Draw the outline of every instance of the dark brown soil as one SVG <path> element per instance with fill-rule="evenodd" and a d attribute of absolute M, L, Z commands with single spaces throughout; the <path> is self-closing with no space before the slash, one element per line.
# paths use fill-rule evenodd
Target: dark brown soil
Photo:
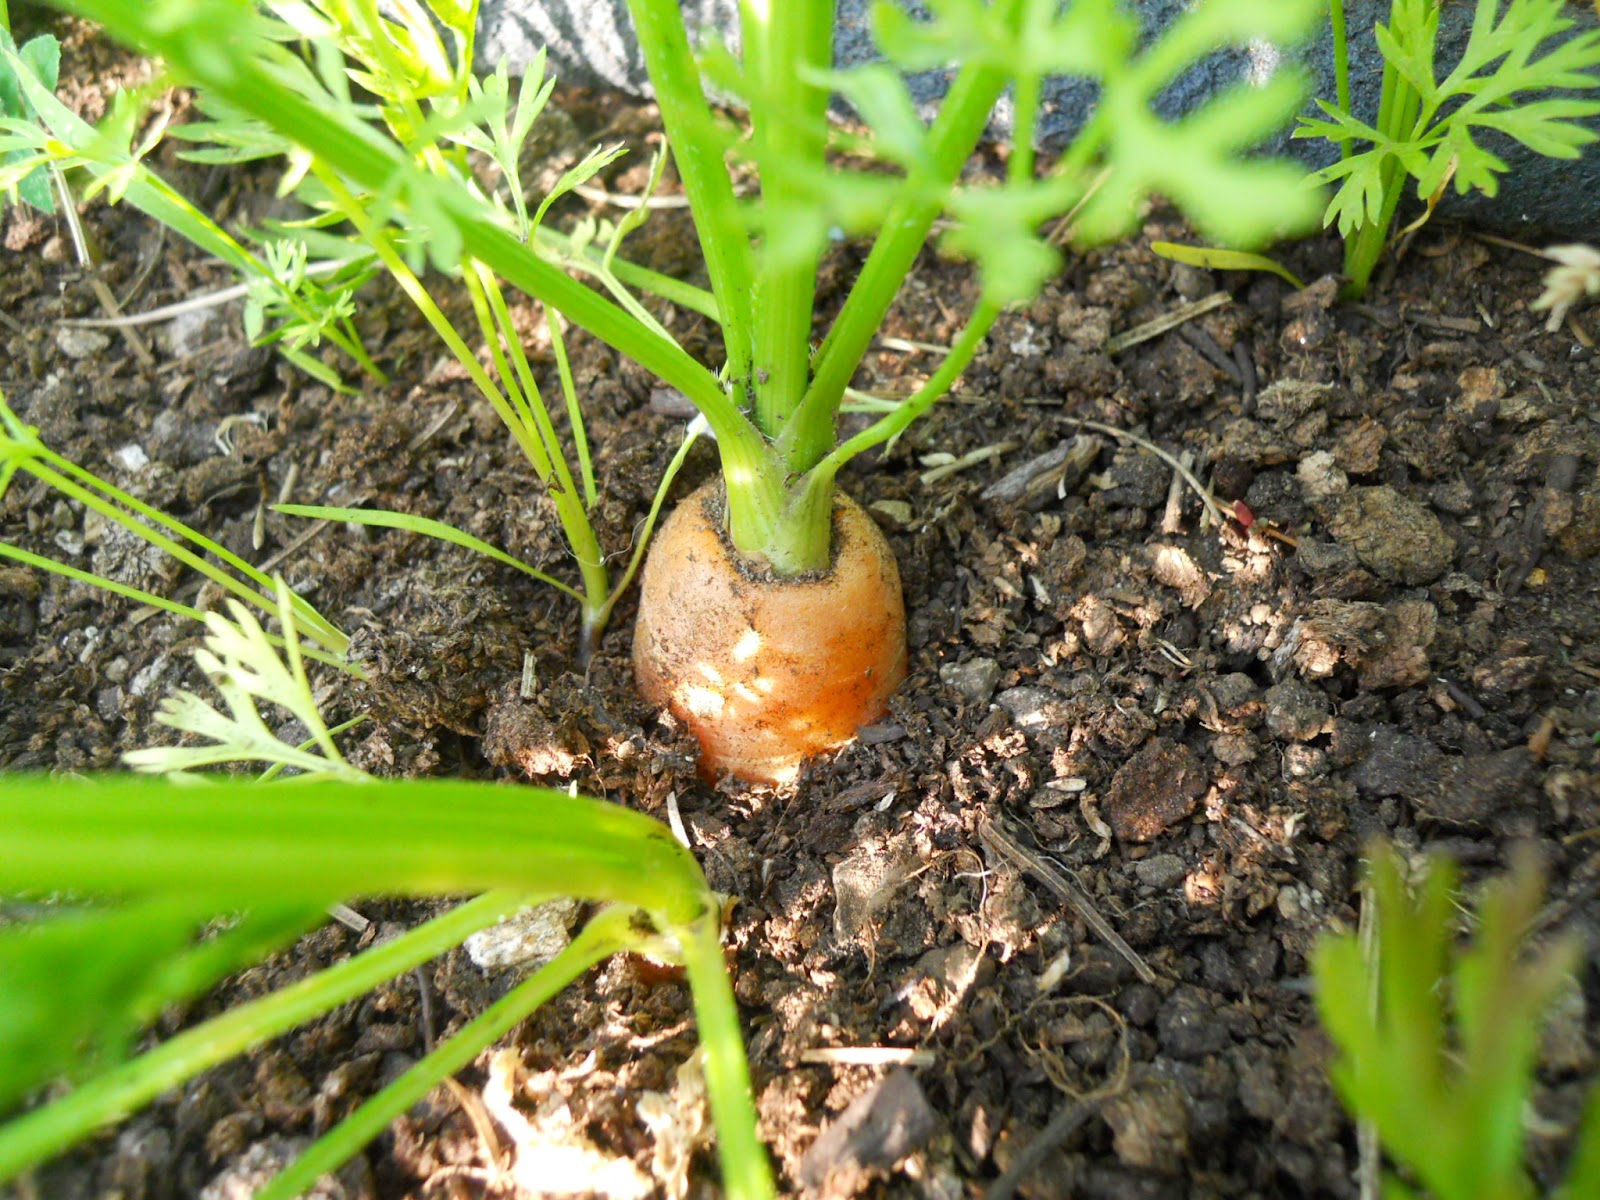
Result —
<path fill-rule="evenodd" d="M 1355 924 L 1359 853 L 1371 835 L 1456 856 L 1474 882 L 1505 867 L 1513 843 L 1536 842 L 1553 880 L 1546 925 L 1576 928 L 1591 954 L 1543 1063 L 1532 1157 L 1544 1185 L 1555 1181 L 1594 1056 L 1600 934 L 1600 604 L 1600 431 L 1594 415 L 1600 377 L 1583 318 L 1552 335 L 1530 311 L 1542 263 L 1454 228 L 1430 228 L 1362 305 L 1336 304 L 1327 284 L 1298 295 L 1274 278 L 1177 268 L 1148 249 L 1185 231 L 1158 219 L 1130 245 L 1078 256 L 1031 308 L 1005 317 L 949 402 L 844 483 L 885 525 L 906 580 L 912 672 L 884 723 L 783 791 L 699 782 L 693 746 L 633 694 L 627 602 L 587 672 L 576 668 L 574 606 L 508 568 L 406 535 L 308 525 L 260 511 L 294 471 L 293 500 L 394 507 L 447 520 L 555 573 L 568 571 L 550 508 L 494 418 L 402 303 L 375 287 L 363 329 L 394 384 L 340 397 L 244 344 L 233 308 L 196 327 L 86 337 L 56 323 L 100 308 L 57 223 L 8 215 L 0 388 L 52 447 L 286 576 L 355 637 L 372 686 L 335 686 L 328 715 L 370 714 L 351 757 L 376 773 L 538 778 L 661 815 L 672 793 L 712 885 L 734 897 L 730 953 L 766 1138 L 788 1189 L 820 1170 L 806 1150 L 887 1068 L 814 1061 L 820 1049 L 916 1049 L 914 1077 L 928 1108 L 906 1160 L 834 1176 L 835 1194 L 978 1197 L 1076 1100 L 1095 1101 L 1019 1186 L 1022 1197 L 1355 1196 L 1355 1135 L 1322 1074 L 1328 1047 L 1312 1012 L 1306 958 L 1319 932 Z M 515 971 L 485 974 L 458 952 L 426 971 L 427 1007 L 412 976 L 195 1083 L 27 1184 L 18 1195 L 186 1197 L 321 1130 L 516 980 Z M 170 737 L 151 718 L 167 688 L 194 684 L 195 626 L 29 570 L 0 566 L 0 769 L 112 769 L 123 751 Z M 654 1143 L 634 1110 L 642 1089 L 666 1090 L 695 1043 L 684 986 L 645 963 L 612 961 L 521 1029 L 510 1067 L 528 1113 L 648 1172 Z M 604 495 L 597 518 L 604 545 L 622 553 L 678 440 L 682 420 L 652 410 L 652 380 L 588 338 L 572 338 Z M 442 1089 L 372 1146 L 329 1196 L 514 1195 L 514 1130 L 488 1148 L 453 1094 Z M 22 476 L 0 504 L 0 539 L 192 601 L 196 583 Z M 132 211 L 88 210 L 109 289 L 133 312 L 230 282 Z M 884 334 L 946 343 L 972 296 L 968 271 L 926 257 Z M 334 925 L 194 1008 L 192 1020 L 358 948 L 364 939 Z M 571 94 L 574 138 L 552 135 L 556 155 L 607 132 L 640 143 L 651 111 Z M 1078 421 L 1130 431 L 1192 461 L 1231 516 L 1218 525 L 1162 460 Z M 682 221 L 666 212 L 629 243 L 634 256 L 665 270 L 693 269 Z M 270 180 L 188 173 L 183 185 L 223 211 L 246 213 L 270 194 Z M 901 395 L 929 372 L 929 355 L 882 350 L 862 370 L 861 387 Z M 1230 302 L 1113 356 L 1106 339 L 1220 289 Z M 1284 252 L 1304 278 L 1336 270 L 1338 246 L 1318 240 Z M 370 902 L 371 939 L 425 915 L 417 906 Z M 1082 437 L 1065 464 L 988 492 L 1029 460 Z M 716 469 L 702 446 L 676 489 L 683 496 Z M 715 341 L 701 322 L 679 318 L 675 330 L 695 353 Z M 839 303 L 853 251 L 830 270 L 823 308 Z M 462 1081 L 475 1093 L 494 1075 L 488 1055 Z M 619 191 L 636 182 L 637 154 L 606 181 Z M 992 456 L 947 474 L 937 464 L 987 448 Z M 707 1195 L 716 1173 L 702 1154 L 691 1190 Z M 530 336 L 538 369 L 555 379 L 546 343 Z M 1082 893 L 1078 909 L 1045 880 L 1052 874 Z M 1089 909 L 1124 942 L 1121 950 L 1091 928 Z M 537 666 L 534 694 L 519 693 L 526 657 Z"/>

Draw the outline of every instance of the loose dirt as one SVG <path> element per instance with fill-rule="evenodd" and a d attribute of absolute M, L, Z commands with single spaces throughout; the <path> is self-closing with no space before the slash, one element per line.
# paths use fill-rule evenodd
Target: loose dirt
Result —
<path fill-rule="evenodd" d="M 127 334 L 61 327 L 101 308 L 58 223 L 12 212 L 4 222 L 0 388 L 51 446 L 286 577 L 354 636 L 371 685 L 325 680 L 330 717 L 370 714 L 348 748 L 368 771 L 567 784 L 662 817 L 672 796 L 713 886 L 735 898 L 728 943 L 765 1136 L 786 1186 L 873 1196 L 979 1196 L 1032 1150 L 1014 1194 L 1026 1197 L 1355 1196 L 1355 1134 L 1326 1081 L 1306 959 L 1320 932 L 1355 926 L 1361 846 L 1375 834 L 1464 861 L 1470 889 L 1532 840 L 1553 879 L 1543 928 L 1575 927 L 1591 954 L 1544 1050 L 1531 1153 L 1542 1184 L 1555 1181 L 1594 1061 L 1600 932 L 1600 604 L 1600 435 L 1593 310 L 1552 334 L 1531 311 L 1542 262 L 1457 228 L 1427 228 L 1361 305 L 1335 303 L 1330 282 L 1298 294 L 1274 278 L 1175 267 L 1148 248 L 1186 230 L 1157 214 L 1136 242 L 1074 257 L 1034 305 L 1005 317 L 951 399 L 843 482 L 888 532 L 906 584 L 912 669 L 886 720 L 782 790 L 701 783 L 692 741 L 636 698 L 627 600 L 588 670 L 577 667 L 574 606 L 497 563 L 400 533 L 320 526 L 261 512 L 286 489 L 295 501 L 392 507 L 446 520 L 552 572 L 569 573 L 550 506 L 496 420 L 401 299 L 374 286 L 362 329 L 393 384 L 338 396 L 243 342 L 237 309 Z M 221 1197 L 324 1128 L 513 984 L 516 970 L 482 971 L 459 952 L 191 1084 L 35 1178 L 35 1196 Z M 195 626 L 51 576 L 0 566 L 0 769 L 109 770 L 123 751 L 170 738 L 152 716 L 169 687 L 194 685 Z M 534 1130 L 649 1174 L 655 1143 L 635 1109 L 643 1091 L 669 1092 L 695 1041 L 685 985 L 644 961 L 616 960 L 583 980 L 462 1077 L 468 1092 L 509 1091 Z M 571 344 L 597 456 L 601 542 L 622 557 L 683 427 L 649 377 L 577 333 Z M 453 1094 L 438 1089 L 324 1191 L 349 1197 L 510 1195 L 527 1139 L 492 1121 L 489 1145 Z M 194 579 L 22 476 L 0 504 L 0 539 L 200 604 Z M 135 213 L 92 205 L 84 218 L 103 256 L 99 277 L 131 312 L 231 282 Z M 372 901 L 367 935 L 327 928 L 162 1024 L 163 1034 L 323 965 L 426 914 L 419 906 Z M 884 337 L 947 344 L 973 293 L 968 270 L 927 255 L 907 285 Z M 546 139 L 553 164 L 603 135 L 645 148 L 653 111 L 568 93 L 566 122 Z M 271 196 L 271 180 L 167 165 L 189 191 L 225 213 L 249 213 Z M 694 270 L 684 220 L 668 210 L 628 242 L 633 256 L 663 271 Z M 882 348 L 855 382 L 889 397 L 908 393 L 934 366 L 932 353 Z M 848 1124 L 817 1138 L 866 1094 L 909 1133 L 887 1147 Z M 1221 306 L 1113 355 L 1107 339 L 1218 292 Z M 1099 427 L 1132 433 L 1191 463 L 1221 504 L 1220 522 L 1165 461 Z M 1336 270 L 1339 247 L 1321 239 L 1282 252 L 1308 280 Z M 860 255 L 847 246 L 831 262 L 820 299 L 826 319 Z M 554 389 L 555 367 L 532 306 L 522 306 L 536 368 Z M 715 471 L 713 450 L 697 447 L 674 495 L 685 495 Z M 701 319 L 666 316 L 692 353 L 716 343 Z M 851 1060 L 860 1048 L 898 1051 L 910 1074 Z M 598 182 L 617 192 L 638 185 L 638 152 Z M 700 1154 L 689 1194 L 714 1194 L 712 1158 Z"/>

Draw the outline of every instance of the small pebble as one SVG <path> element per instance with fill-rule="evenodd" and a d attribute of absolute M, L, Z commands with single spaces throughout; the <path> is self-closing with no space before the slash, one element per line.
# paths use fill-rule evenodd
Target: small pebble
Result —
<path fill-rule="evenodd" d="M 819 1188 L 836 1172 L 852 1173 L 890 1167 L 920 1149 L 936 1134 L 940 1123 L 914 1075 L 898 1067 L 856 1099 L 819 1136 L 803 1157 L 797 1174 L 804 1187 Z"/>
<path fill-rule="evenodd" d="M 1038 727 L 1056 722 L 1061 713 L 1061 696 L 1049 689 L 1032 686 L 1020 686 L 1004 690 L 996 698 L 996 703 L 1010 713 L 1016 725 L 1022 728 Z"/>
<path fill-rule="evenodd" d="M 128 471 L 139 471 L 149 464 L 150 459 L 141 446 L 135 443 L 130 443 L 117 449 L 113 454 L 113 458 Z"/>
<path fill-rule="evenodd" d="M 1134 865 L 1134 871 L 1141 884 L 1160 891 L 1174 886 L 1183 880 L 1187 872 L 1187 866 L 1179 856 L 1172 854 L 1160 854 L 1143 859 Z"/>
<path fill-rule="evenodd" d="M 1157 1037 L 1164 1053 L 1180 1060 L 1198 1060 L 1222 1050 L 1231 1043 L 1231 1037 L 1225 1025 L 1217 1019 L 1216 1005 L 1191 987 L 1179 987 L 1163 1004 L 1156 1018 Z"/>
<path fill-rule="evenodd" d="M 1352 488 L 1341 500 L 1329 527 L 1336 540 L 1352 549 L 1362 564 L 1382 577 L 1413 587 L 1435 581 L 1451 565 L 1456 547 L 1455 540 L 1445 533 L 1437 517 L 1428 509 L 1386 486 Z"/>
<path fill-rule="evenodd" d="M 578 902 L 569 898 L 559 898 L 524 909 L 496 925 L 472 935 L 464 944 L 469 956 L 480 969 L 489 970 L 512 966 L 536 966 L 548 961 L 563 951 L 570 941 L 570 929 L 577 916 Z"/>
<path fill-rule="evenodd" d="M 1155 738 L 1133 756 L 1116 772 L 1106 794 L 1106 815 L 1118 838 L 1128 842 L 1150 842 L 1193 812 L 1210 785 L 1204 766 L 1193 750 L 1164 738 Z"/>
<path fill-rule="evenodd" d="M 1414 802 L 1436 786 L 1441 754 L 1433 744 L 1421 736 L 1403 733 L 1389 726 L 1380 726 L 1369 731 L 1367 756 L 1350 775 L 1359 793 L 1367 799 L 1402 795 Z"/>
<path fill-rule="evenodd" d="M 1286 741 L 1308 741 L 1325 731 L 1330 714 L 1330 705 L 1325 693 L 1304 683 L 1296 678 L 1291 678 L 1268 689 L 1265 696 L 1266 709 L 1265 720 L 1268 729 L 1276 739 Z"/>
<path fill-rule="evenodd" d="M 1182 1089 L 1170 1079 L 1154 1078 L 1142 1082 L 1103 1104 L 1101 1115 L 1112 1132 L 1114 1150 L 1119 1160 L 1127 1166 L 1173 1175 L 1183 1170 L 1189 1149 L 1190 1117 Z"/>
<path fill-rule="evenodd" d="M 66 326 L 57 329 L 55 337 L 57 347 L 65 356 L 77 360 L 92 358 L 103 353 L 110 347 L 111 341 L 107 335 L 97 330 Z"/>
<path fill-rule="evenodd" d="M 939 671 L 940 681 L 974 703 L 986 703 L 993 694 L 998 684 L 1001 672 L 1000 665 L 994 659 L 978 658 L 959 663 L 942 665 Z"/>

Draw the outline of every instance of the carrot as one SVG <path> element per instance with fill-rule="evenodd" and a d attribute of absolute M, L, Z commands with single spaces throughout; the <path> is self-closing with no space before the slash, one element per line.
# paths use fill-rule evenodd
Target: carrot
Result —
<path fill-rule="evenodd" d="M 884 715 L 888 698 L 906 675 L 905 619 L 899 572 L 889 544 L 865 510 L 842 494 L 835 493 L 832 561 L 827 572 L 779 578 L 731 548 L 724 532 L 725 491 L 720 483 L 703 486 L 680 505 L 659 530 L 644 569 L 634 647 L 636 675 L 644 698 L 673 712 L 696 736 L 702 748 L 702 773 L 711 778 L 724 772 L 752 782 L 787 782 L 807 757 L 853 742 L 860 727 Z"/>

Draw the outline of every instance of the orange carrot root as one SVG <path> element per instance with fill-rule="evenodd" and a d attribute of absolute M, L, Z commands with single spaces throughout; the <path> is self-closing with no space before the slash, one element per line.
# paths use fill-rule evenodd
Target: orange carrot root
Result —
<path fill-rule="evenodd" d="M 666 706 L 694 732 L 702 747 L 702 772 L 710 778 L 725 772 L 751 782 L 785 782 L 795 777 L 804 758 L 853 742 L 860 727 L 878 719 L 906 673 L 905 619 L 898 567 L 884 536 L 864 510 L 845 496 L 835 496 L 833 565 L 827 575 L 784 580 L 750 567 L 731 548 L 722 531 L 722 490 L 712 483 L 684 500 L 658 531 L 643 572 L 633 655 L 641 693 L 653 704 Z"/>

